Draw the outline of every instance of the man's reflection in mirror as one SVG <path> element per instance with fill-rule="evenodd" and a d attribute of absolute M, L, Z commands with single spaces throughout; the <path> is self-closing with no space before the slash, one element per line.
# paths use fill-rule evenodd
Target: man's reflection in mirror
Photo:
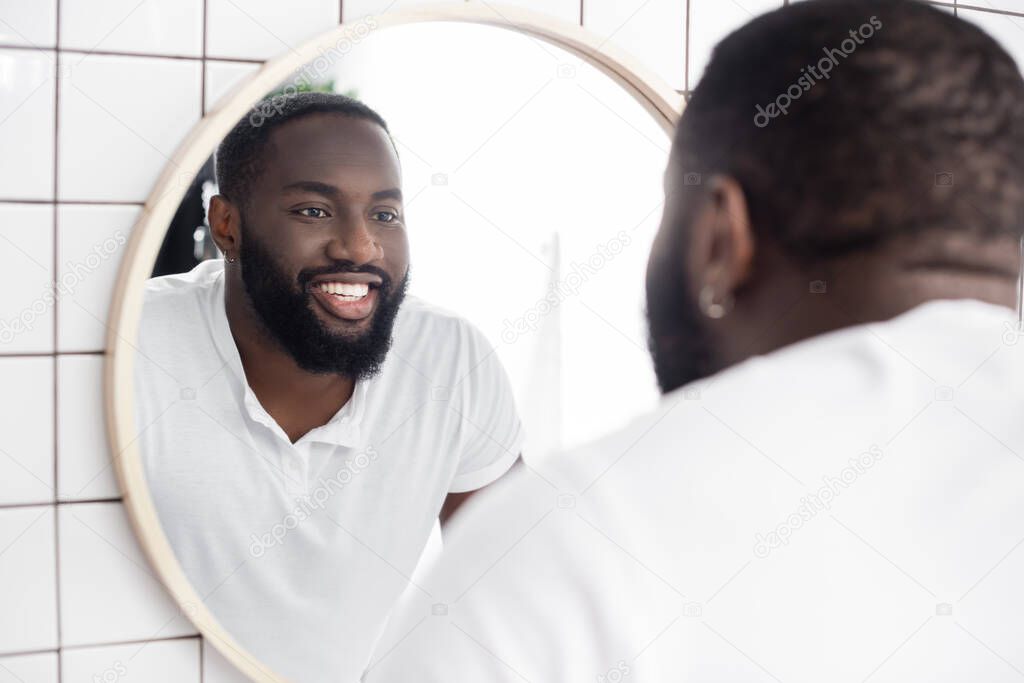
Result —
<path fill-rule="evenodd" d="M 368 106 L 340 94 L 303 93 L 278 101 L 271 115 L 246 116 L 223 140 L 215 156 L 218 194 L 210 199 L 207 220 L 222 259 L 206 260 L 187 273 L 158 277 L 147 283 L 136 358 L 136 418 L 146 475 L 164 531 L 189 580 L 226 631 L 276 673 L 297 681 L 355 680 L 366 665 L 375 642 L 428 545 L 439 541 L 439 526 L 470 493 L 500 478 L 519 458 L 523 435 L 508 379 L 487 339 L 463 319 L 407 293 L 410 257 L 399 157 L 384 120 Z M 459 268 L 456 248 L 447 267 Z"/>

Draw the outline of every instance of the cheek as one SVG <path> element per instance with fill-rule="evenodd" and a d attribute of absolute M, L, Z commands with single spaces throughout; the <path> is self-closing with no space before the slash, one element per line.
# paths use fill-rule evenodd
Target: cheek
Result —
<path fill-rule="evenodd" d="M 258 231 L 253 231 L 255 237 L 266 251 L 271 255 L 279 268 L 290 269 L 301 263 L 307 263 L 311 254 L 322 247 L 319 239 L 311 239 L 311 234 L 309 230 L 303 230 L 292 222 L 279 220 L 261 225 Z"/>
<path fill-rule="evenodd" d="M 386 262 L 394 266 L 403 268 L 409 262 L 409 245 L 407 233 L 404 229 L 387 230 L 379 233 L 378 238 L 384 252 L 384 257 Z"/>
<path fill-rule="evenodd" d="M 282 247 L 276 254 L 276 261 L 282 272 L 290 277 L 294 277 L 299 272 L 310 264 L 319 262 L 324 252 L 322 248 L 310 248 L 304 245 L 293 244 Z"/>

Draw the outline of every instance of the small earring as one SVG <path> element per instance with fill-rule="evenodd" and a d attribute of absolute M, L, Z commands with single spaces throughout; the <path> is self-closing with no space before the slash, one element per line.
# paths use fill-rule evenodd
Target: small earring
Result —
<path fill-rule="evenodd" d="M 225 258 L 228 263 L 235 263 L 237 262 L 237 258 L 233 258 L 225 254 Z"/>
<path fill-rule="evenodd" d="M 719 302 L 715 302 L 715 293 L 714 289 L 710 284 L 706 284 L 702 289 L 699 296 L 699 306 L 704 315 L 712 319 L 719 319 L 723 317 L 731 311 L 734 303 L 734 299 L 731 295 L 727 295 Z"/>

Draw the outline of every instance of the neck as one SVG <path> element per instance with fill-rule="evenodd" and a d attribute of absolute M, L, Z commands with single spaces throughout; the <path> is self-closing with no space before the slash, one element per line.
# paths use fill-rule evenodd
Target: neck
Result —
<path fill-rule="evenodd" d="M 340 375 L 311 373 L 301 368 L 287 352 L 270 339 L 246 300 L 242 283 L 229 277 L 225 291 L 225 307 L 230 329 L 243 366 L 246 382 L 264 408 L 294 443 L 309 431 L 328 422 L 351 398 L 355 385 L 354 379 Z"/>
<path fill-rule="evenodd" d="M 965 257 L 965 251 L 951 252 L 947 249 L 908 250 L 899 245 L 804 268 L 787 270 L 785 275 L 751 288 L 748 297 L 737 298 L 736 309 L 723 322 L 734 316 L 736 321 L 716 335 L 721 340 L 729 366 L 752 355 L 766 353 L 799 341 L 846 327 L 888 320 L 930 301 L 946 299 L 973 299 L 1016 309 L 1017 301 L 1018 245 L 1015 239 L 995 240 L 983 250 L 974 245 L 972 258 Z M 824 282 L 824 291 L 816 293 L 810 289 L 813 282 Z"/>

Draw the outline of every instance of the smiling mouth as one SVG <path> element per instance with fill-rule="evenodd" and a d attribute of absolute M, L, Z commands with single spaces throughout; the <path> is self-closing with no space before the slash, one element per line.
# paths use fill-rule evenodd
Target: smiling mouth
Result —
<path fill-rule="evenodd" d="M 335 281 L 329 281 L 325 282 L 314 283 L 312 287 L 319 290 L 323 293 L 338 297 L 342 301 L 359 301 L 368 295 L 370 290 L 370 285 L 367 283 L 350 283 Z"/>
<path fill-rule="evenodd" d="M 325 279 L 310 283 L 308 290 L 313 297 L 328 314 L 335 318 L 351 322 L 368 318 L 374 310 L 379 289 L 379 280 L 367 281 L 365 277 L 354 277 L 346 276 L 344 280 L 365 280 L 360 282 L 346 281 L 340 279 Z"/>

